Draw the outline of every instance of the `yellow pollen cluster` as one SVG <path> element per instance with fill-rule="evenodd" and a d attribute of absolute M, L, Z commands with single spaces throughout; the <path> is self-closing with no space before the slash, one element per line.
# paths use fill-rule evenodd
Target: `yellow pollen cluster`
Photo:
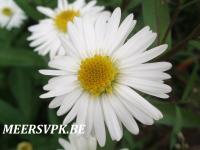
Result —
<path fill-rule="evenodd" d="M 78 73 L 78 79 L 80 82 L 82 87 L 92 95 L 94 96 L 98 96 L 104 93 L 111 93 L 112 91 L 112 85 L 115 80 L 118 73 L 118 69 L 116 67 L 113 63 L 110 57 L 106 56 L 95 55 L 94 57 L 84 59 L 81 63 L 79 72 Z"/>
<path fill-rule="evenodd" d="M 11 8 L 7 7 L 6 7 L 2 9 L 2 14 L 6 16 L 12 16 L 13 14 L 13 12 Z"/>
<path fill-rule="evenodd" d="M 71 10 L 67 10 L 62 12 L 56 16 L 54 21 L 55 23 L 55 25 L 59 31 L 63 32 L 67 32 L 67 24 L 69 21 L 73 21 L 74 17 L 78 16 L 76 17 L 80 16 L 80 12 L 79 11 Z"/>

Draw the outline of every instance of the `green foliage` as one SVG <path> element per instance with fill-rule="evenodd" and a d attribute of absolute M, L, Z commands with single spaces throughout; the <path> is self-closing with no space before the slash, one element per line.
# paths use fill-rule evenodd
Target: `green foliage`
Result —
<path fill-rule="evenodd" d="M 15 0 L 18 5 L 23 9 L 30 18 L 36 21 L 37 21 L 42 18 L 42 15 L 37 11 L 35 7 L 36 7 L 36 4 L 34 8 L 33 6 L 32 8 L 32 4 L 34 6 L 34 4 L 28 1 L 22 0 Z"/>
<path fill-rule="evenodd" d="M 170 23 L 169 11 L 168 4 L 166 1 L 158 0 L 146 0 L 142 1 L 142 7 L 144 23 L 145 25 L 149 25 L 154 32 L 158 33 L 157 44 L 163 43 L 162 42 L 163 37 L 164 39 L 165 33 Z M 171 34 L 169 33 L 168 35 L 167 42 L 169 45 L 170 47 L 171 45 Z"/>
<path fill-rule="evenodd" d="M 9 67 L 14 66 L 19 67 L 43 67 L 45 66 L 45 62 L 43 58 L 39 56 L 35 53 L 27 49 L 19 49 L 19 51 L 17 47 L 16 49 L 11 48 L 7 48 L 9 49 L 0 50 L 0 67 Z"/>
<path fill-rule="evenodd" d="M 38 105 L 37 105 L 35 100 L 32 98 L 34 97 L 33 92 L 34 94 L 33 87 L 31 78 L 28 74 L 26 70 L 25 72 L 24 69 L 16 68 L 18 69 L 13 69 L 10 74 L 9 78 L 10 84 L 10 89 L 12 93 L 16 100 L 16 102 L 20 110 L 26 118 L 26 120 L 30 122 L 33 118 L 34 116 L 32 115 L 36 113 L 38 109 Z"/>
<path fill-rule="evenodd" d="M 159 120 L 158 123 L 161 124 L 172 126 L 178 125 L 179 127 L 181 123 L 181 125 L 182 127 L 187 128 L 192 128 L 199 127 L 200 125 L 200 118 L 199 120 L 200 115 L 195 113 L 190 109 L 181 108 L 181 107 L 171 103 L 167 102 L 153 102 L 153 104 L 160 109 L 163 114 L 163 119 Z"/>
<path fill-rule="evenodd" d="M 19 113 L 21 112 L 9 104 L 2 100 L 0 100 L 0 118 L 1 118 L 0 122 L 6 124 L 21 123 L 25 123 L 25 118 L 22 113 Z"/>

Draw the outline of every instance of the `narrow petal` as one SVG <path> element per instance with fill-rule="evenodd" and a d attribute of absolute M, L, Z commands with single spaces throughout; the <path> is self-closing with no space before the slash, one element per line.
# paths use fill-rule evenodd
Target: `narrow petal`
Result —
<path fill-rule="evenodd" d="M 102 104 L 104 113 L 105 121 L 107 126 L 112 139 L 115 140 L 119 141 L 122 137 L 123 134 L 121 126 L 117 117 L 115 113 L 110 104 L 105 97 L 102 100 Z"/>
<path fill-rule="evenodd" d="M 67 115 L 66 116 L 63 122 L 63 124 L 67 125 L 69 123 L 73 120 L 75 120 L 73 119 L 77 116 L 80 105 L 80 103 L 81 99 L 78 99 L 78 100 Z"/>
<path fill-rule="evenodd" d="M 120 95 L 118 95 L 119 99 L 121 102 L 122 103 L 124 104 L 127 109 L 134 117 L 135 118 L 142 123 L 146 125 L 152 125 L 154 123 L 153 118 L 154 117 L 152 117 L 148 114 L 139 109 L 134 105 L 130 102 L 125 99 L 121 98 L 120 99 Z"/>
<path fill-rule="evenodd" d="M 148 91 L 152 92 L 150 91 L 157 93 L 167 93 L 171 92 L 172 88 L 169 86 L 165 84 L 157 82 L 158 81 L 153 81 L 145 79 L 141 79 L 132 77 L 122 77 L 118 82 L 122 84 L 124 84 L 139 90 L 141 90 L 139 89 Z"/>
<path fill-rule="evenodd" d="M 101 145 L 99 146 L 104 146 L 106 141 L 106 134 L 104 120 L 102 109 L 102 107 L 99 100 L 98 99 L 95 103 L 94 114 L 94 126 L 95 134 L 99 144 Z"/>
<path fill-rule="evenodd" d="M 39 74 L 40 73 L 44 75 L 55 76 L 62 76 L 68 74 L 64 71 L 60 70 L 39 70 Z"/>
<path fill-rule="evenodd" d="M 59 107 L 62 103 L 64 99 L 65 95 L 61 96 L 59 96 L 55 98 L 50 102 L 49 107 L 50 108 L 55 108 Z"/>
<path fill-rule="evenodd" d="M 121 68 L 131 67 L 132 69 L 132 67 L 137 65 L 140 64 L 147 62 L 150 60 L 151 60 L 163 53 L 167 48 L 167 45 L 165 44 L 158 46 L 149 50 L 144 52 L 144 53 L 129 57 L 130 58 L 124 59 L 123 60 L 120 65 L 121 65 Z"/>
<path fill-rule="evenodd" d="M 117 89 L 116 87 L 116 92 L 122 97 L 130 102 L 134 105 L 139 109 L 144 111 L 146 113 L 150 115 L 156 120 L 158 120 L 162 118 L 163 116 L 161 112 L 147 101 L 141 96 L 138 94 L 133 90 L 126 86 L 122 85 L 118 85 Z"/>
<path fill-rule="evenodd" d="M 70 93 L 66 95 L 60 107 L 57 112 L 57 115 L 60 116 L 68 112 L 73 106 L 79 98 L 82 93 L 82 91 L 78 88 L 76 89 Z"/>
<path fill-rule="evenodd" d="M 74 147 L 67 141 L 61 138 L 59 138 L 59 142 L 60 144 L 64 149 L 65 150 L 76 150 L 75 147 Z"/>
<path fill-rule="evenodd" d="M 56 69 L 58 69 L 65 70 L 71 72 L 76 72 L 78 71 L 79 63 L 76 59 L 71 57 L 65 56 L 57 56 L 56 58 L 50 61 L 48 65 L 50 65 L 48 66 Z"/>
<path fill-rule="evenodd" d="M 38 11 L 49 17 L 54 18 L 55 14 L 53 10 L 49 8 L 45 7 L 38 6 L 37 9 Z"/>
<path fill-rule="evenodd" d="M 119 119 L 130 132 L 134 134 L 138 134 L 139 133 L 139 129 L 138 126 L 136 122 L 128 111 L 124 108 L 123 104 L 121 104 L 121 103 L 116 96 L 113 96 L 112 99 L 109 100 L 109 101 L 111 104 L 113 108 Z"/>
<path fill-rule="evenodd" d="M 93 130 L 94 118 L 94 108 L 95 104 L 93 103 L 95 103 L 94 99 L 91 99 L 89 102 L 88 107 L 88 111 L 87 120 L 86 125 L 87 123 L 86 130 L 86 135 L 89 136 L 91 135 L 91 131 Z"/>
<path fill-rule="evenodd" d="M 119 26 L 121 18 L 121 10 L 120 8 L 116 8 L 112 14 L 109 20 L 108 21 L 107 25 L 105 38 L 104 40 L 105 46 L 104 44 L 104 49 L 108 49 L 108 51 L 111 43 L 112 45 L 112 40 L 115 39 L 115 36 Z"/>
<path fill-rule="evenodd" d="M 62 87 L 54 89 L 46 93 L 41 95 L 40 98 L 49 98 L 63 95 L 69 93 L 75 89 L 76 87 L 77 89 L 77 85 L 73 85 L 72 83 L 72 85 L 64 87 L 60 88 Z"/>
<path fill-rule="evenodd" d="M 87 113 L 88 106 L 89 100 L 89 95 L 84 93 L 83 93 L 80 98 L 81 100 L 80 101 L 80 105 L 79 110 L 77 116 L 76 123 L 79 124 L 86 124 L 86 118 L 88 114 Z"/>

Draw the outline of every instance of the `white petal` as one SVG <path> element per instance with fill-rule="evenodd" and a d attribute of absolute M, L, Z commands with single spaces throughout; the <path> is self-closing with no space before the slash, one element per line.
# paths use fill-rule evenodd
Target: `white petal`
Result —
<path fill-rule="evenodd" d="M 89 150 L 96 150 L 97 148 L 97 143 L 96 138 L 92 137 L 91 136 L 88 140 L 88 144 Z"/>
<path fill-rule="evenodd" d="M 139 130 L 138 126 L 136 122 L 131 115 L 124 107 L 118 99 L 117 97 L 113 96 L 111 97 L 113 98 L 108 101 L 111 103 L 111 104 L 113 108 L 119 119 L 130 132 L 134 134 L 138 134 L 139 132 Z"/>
<path fill-rule="evenodd" d="M 128 57 L 130 58 L 124 59 L 122 60 L 120 64 L 121 69 L 122 68 L 126 68 L 131 67 L 132 69 L 132 67 L 137 65 L 140 64 L 147 62 L 150 60 L 151 60 L 163 53 L 167 48 L 167 45 L 165 44 L 163 45 L 161 45 L 151 49 L 141 54 L 140 54 L 133 56 Z"/>
<path fill-rule="evenodd" d="M 56 1 L 58 2 L 58 7 L 61 11 L 62 10 L 66 8 L 68 4 L 67 0 L 60 0 Z"/>
<path fill-rule="evenodd" d="M 122 77 L 118 82 L 122 84 L 124 84 L 139 90 L 144 90 L 156 93 L 168 93 L 172 91 L 171 87 L 165 84 L 155 81 L 148 80 L 144 79 L 140 78 L 142 79 L 131 77 Z"/>
<path fill-rule="evenodd" d="M 65 150 L 76 150 L 69 142 L 61 138 L 59 138 L 59 142 L 60 144 L 64 149 Z"/>
<path fill-rule="evenodd" d="M 54 12 L 52 9 L 45 7 L 38 6 L 37 9 L 39 11 L 45 15 L 49 17 L 54 18 L 55 13 Z"/>
<path fill-rule="evenodd" d="M 74 103 L 76 103 L 77 100 L 80 96 L 82 92 L 82 91 L 78 88 L 76 89 L 70 93 L 66 95 L 60 107 L 57 112 L 57 115 L 60 116 L 66 113 L 73 107 Z"/>
<path fill-rule="evenodd" d="M 117 50 L 119 51 L 116 51 L 115 56 L 117 58 L 123 59 L 129 56 L 134 54 L 138 54 L 144 51 L 148 46 L 148 45 L 152 45 L 151 44 L 156 37 L 156 34 L 149 30 L 151 29 L 147 26 L 148 27 L 145 27 L 137 33 L 125 43 L 122 47 Z"/>
<path fill-rule="evenodd" d="M 99 100 L 97 100 L 95 101 L 94 116 L 94 128 L 96 137 L 100 146 L 104 146 L 106 141 L 106 134 L 104 120 L 102 109 L 102 107 Z"/>
<path fill-rule="evenodd" d="M 66 125 L 69 123 L 77 116 L 80 105 L 80 103 L 81 99 L 78 99 L 78 100 L 67 115 L 66 116 L 63 122 L 63 124 L 67 124 Z"/>
<path fill-rule="evenodd" d="M 40 73 L 44 75 L 55 76 L 60 76 L 68 74 L 67 73 L 61 70 L 39 70 Z"/>
<path fill-rule="evenodd" d="M 74 24 L 70 23 L 72 22 L 68 23 L 68 27 L 69 31 L 68 32 L 69 37 L 72 43 L 76 49 L 80 54 L 81 55 L 83 55 L 83 57 L 86 57 L 85 50 L 86 50 L 86 46 L 83 35 L 82 34 L 80 30 L 81 30 L 81 27 L 77 28 L 78 27 L 75 27 L 80 25 L 78 24 L 82 22 L 78 20 L 80 19 L 75 19 Z"/>
<path fill-rule="evenodd" d="M 74 58 L 67 56 L 57 56 L 56 58 L 50 61 L 48 65 L 50 65 L 48 66 L 56 69 L 58 69 L 65 70 L 69 72 L 77 72 L 79 67 L 79 63 L 78 60 L 77 60 Z"/>
<path fill-rule="evenodd" d="M 102 100 L 103 109 L 104 113 L 105 121 L 109 131 L 110 135 L 113 140 L 115 140 L 119 141 L 122 137 L 123 134 L 121 126 L 117 117 L 109 102 L 108 103 L 107 98 L 103 97 Z"/>
<path fill-rule="evenodd" d="M 67 54 L 67 55 L 72 56 L 76 58 L 80 58 L 80 53 L 79 55 L 78 51 L 73 45 L 71 41 L 71 39 L 70 41 L 67 35 L 67 37 L 65 36 L 60 36 L 61 45 L 62 45 L 65 50 Z"/>
<path fill-rule="evenodd" d="M 78 85 L 77 81 L 77 77 L 74 75 L 70 75 L 66 76 L 60 76 L 52 78 L 49 80 L 48 84 L 46 84 L 43 88 L 43 89 L 48 91 L 52 90 L 61 89 L 63 87 L 64 89 L 66 85 L 66 87 L 69 86 L 73 86 L 73 87 Z"/>
<path fill-rule="evenodd" d="M 172 66 L 172 64 L 168 62 L 153 62 L 155 63 L 150 63 L 140 64 L 136 66 L 135 66 L 132 68 L 127 68 L 127 70 L 131 70 L 136 71 L 134 70 L 139 71 L 148 71 L 146 70 L 152 71 L 150 70 L 155 71 L 165 71 L 169 70 Z"/>
<path fill-rule="evenodd" d="M 89 96 L 90 95 L 83 93 L 81 97 L 79 98 L 81 99 L 80 104 L 79 110 L 77 116 L 76 123 L 79 124 L 86 124 L 86 118 L 88 114 L 87 113 L 88 106 L 89 100 Z"/>
<path fill-rule="evenodd" d="M 142 123 L 146 125 L 152 125 L 154 122 L 152 117 L 148 114 L 139 109 L 134 105 L 130 102 L 125 99 L 120 98 L 120 95 L 118 95 L 119 99 L 121 102 L 122 103 L 126 106 L 127 110 L 138 120 Z"/>
<path fill-rule="evenodd" d="M 114 50 L 118 50 L 119 47 L 123 45 L 121 44 L 124 44 L 125 41 L 128 36 L 131 32 L 135 26 L 136 25 L 136 21 L 134 20 L 133 19 L 133 14 L 130 14 L 130 15 L 125 18 L 125 19 L 121 24 L 115 36 L 116 37 L 118 38 L 114 38 L 113 43 L 110 45 L 113 45 L 109 48 L 112 52 Z"/>
<path fill-rule="evenodd" d="M 77 9 L 81 9 L 85 4 L 85 0 L 77 0 L 73 3 L 73 7 Z"/>
<path fill-rule="evenodd" d="M 115 36 L 119 26 L 121 18 L 121 10 L 119 7 L 115 9 L 110 18 L 108 21 L 107 25 L 105 38 L 104 41 L 105 44 L 104 49 L 108 49 L 108 51 L 111 43 L 112 45 L 112 40 L 116 38 Z"/>
<path fill-rule="evenodd" d="M 92 99 L 89 101 L 88 108 L 88 113 L 86 123 L 87 127 L 86 125 L 86 131 L 85 132 L 87 133 L 84 133 L 88 136 L 92 135 L 91 134 L 92 128 L 93 130 L 94 116 L 93 118 L 94 114 L 94 105 L 95 101 L 96 100 Z"/>
<path fill-rule="evenodd" d="M 69 93 L 74 90 L 74 89 L 78 87 L 77 85 L 68 85 L 68 86 L 57 88 L 54 89 L 46 93 L 41 95 L 40 98 L 49 98 L 63 95 Z"/>
<path fill-rule="evenodd" d="M 139 109 L 144 111 L 146 113 L 150 115 L 156 120 L 158 120 L 162 118 L 163 116 L 161 112 L 147 101 L 133 90 L 126 86 L 122 85 L 118 85 L 117 89 L 116 87 L 116 92 L 122 97 L 130 102 L 134 105 Z"/>
<path fill-rule="evenodd" d="M 94 51 L 96 47 L 95 36 L 94 23 L 95 22 L 88 17 L 85 17 L 83 23 L 83 31 L 85 36 L 86 48 L 87 48 L 86 50 L 91 53 L 88 54 L 92 55 L 92 51 Z"/>
<path fill-rule="evenodd" d="M 50 108 L 54 108 L 59 107 L 62 103 L 64 99 L 65 95 L 61 96 L 59 96 L 55 98 L 50 102 L 49 107 Z"/>
<path fill-rule="evenodd" d="M 158 71 L 148 71 L 150 70 L 144 71 L 138 71 L 130 70 L 126 69 L 126 71 L 121 71 L 122 73 L 122 75 L 132 78 L 139 78 L 148 80 L 152 80 L 156 81 L 159 80 L 163 80 L 170 79 L 171 77 L 169 74 Z"/>
<path fill-rule="evenodd" d="M 96 40 L 97 41 L 98 41 L 96 45 L 97 49 L 102 51 L 104 45 L 102 44 L 104 44 L 106 29 L 106 24 L 108 23 L 106 23 L 109 17 L 109 15 L 102 15 L 98 17 L 96 22 L 95 25 L 95 30 L 96 36 L 95 34 Z M 101 54 L 100 51 L 99 54 Z"/>
<path fill-rule="evenodd" d="M 84 8 L 81 9 L 81 10 L 83 13 L 89 10 L 97 3 L 96 0 L 93 0 L 88 3 L 87 4 Z"/>

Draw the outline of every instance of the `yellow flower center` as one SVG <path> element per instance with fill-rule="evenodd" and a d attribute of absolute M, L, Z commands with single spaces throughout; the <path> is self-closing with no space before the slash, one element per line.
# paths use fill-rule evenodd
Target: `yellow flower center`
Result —
<path fill-rule="evenodd" d="M 78 79 L 80 82 L 82 87 L 92 95 L 94 96 L 98 96 L 104 93 L 111 93 L 112 91 L 112 85 L 116 78 L 118 73 L 118 70 L 113 62 L 110 57 L 106 56 L 95 55 L 93 57 L 82 60 L 78 74 Z"/>
<path fill-rule="evenodd" d="M 17 149 L 18 150 L 33 150 L 31 143 L 27 142 L 22 142 L 18 144 Z"/>
<path fill-rule="evenodd" d="M 12 16 L 13 14 L 13 12 L 11 8 L 7 7 L 3 8 L 2 11 L 3 15 L 8 16 Z"/>
<path fill-rule="evenodd" d="M 67 32 L 67 24 L 69 21 L 73 21 L 74 17 L 76 17 L 80 16 L 80 12 L 75 10 L 68 10 L 64 11 L 60 13 L 56 16 L 54 21 L 55 23 L 55 25 L 59 31 L 63 32 Z"/>

